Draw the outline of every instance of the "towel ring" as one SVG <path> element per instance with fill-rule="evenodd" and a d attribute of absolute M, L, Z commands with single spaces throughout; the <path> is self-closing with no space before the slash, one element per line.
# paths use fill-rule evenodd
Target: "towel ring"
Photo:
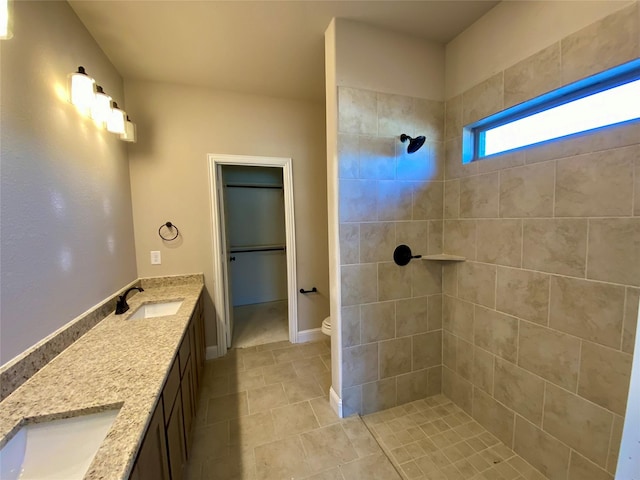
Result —
<path fill-rule="evenodd" d="M 166 222 L 165 224 L 161 225 L 158 231 L 159 236 L 164 240 L 167 241 L 171 241 L 175 240 L 178 236 L 179 235 L 179 231 L 176 225 L 172 224 L 172 222 Z M 174 236 L 169 238 L 162 235 L 162 227 L 166 227 L 170 232 L 175 229 L 175 234 Z"/>

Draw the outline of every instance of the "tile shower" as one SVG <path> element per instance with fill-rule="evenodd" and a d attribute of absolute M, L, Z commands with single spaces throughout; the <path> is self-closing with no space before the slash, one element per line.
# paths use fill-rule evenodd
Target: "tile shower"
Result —
<path fill-rule="evenodd" d="M 635 3 L 571 35 L 444 102 L 339 86 L 339 203 L 342 300 L 343 406 L 345 414 L 368 414 L 442 393 L 492 434 L 550 479 L 613 479 L 622 431 L 640 295 L 640 121 L 579 135 L 464 165 L 460 159 L 462 126 L 540 94 L 640 56 L 640 10 Z M 447 253 L 467 257 L 464 263 L 413 261 L 405 268 L 390 262 L 395 245 L 408 243 L 416 254 Z M 409 157 L 397 138 L 401 133 L 427 135 L 427 145 Z"/>

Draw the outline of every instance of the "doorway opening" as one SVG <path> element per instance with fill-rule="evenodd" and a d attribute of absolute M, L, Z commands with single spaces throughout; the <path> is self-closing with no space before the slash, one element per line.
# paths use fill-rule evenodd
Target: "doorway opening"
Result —
<path fill-rule="evenodd" d="M 209 161 L 215 284 L 214 297 L 216 301 L 218 344 L 218 355 L 224 355 L 227 349 L 233 347 L 246 347 L 283 340 L 297 341 L 297 312 L 295 266 L 295 246 L 291 160 L 280 158 L 209 155 Z"/>

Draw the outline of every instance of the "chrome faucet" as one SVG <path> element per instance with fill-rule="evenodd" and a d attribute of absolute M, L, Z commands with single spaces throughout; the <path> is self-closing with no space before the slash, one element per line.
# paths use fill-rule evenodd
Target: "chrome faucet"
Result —
<path fill-rule="evenodd" d="M 137 291 L 142 292 L 145 290 L 141 287 L 131 287 L 122 295 L 118 298 L 116 306 L 115 314 L 118 315 L 124 314 L 125 312 L 129 310 L 129 306 L 126 301 L 126 298 L 129 293 L 134 290 L 139 290 Z"/>

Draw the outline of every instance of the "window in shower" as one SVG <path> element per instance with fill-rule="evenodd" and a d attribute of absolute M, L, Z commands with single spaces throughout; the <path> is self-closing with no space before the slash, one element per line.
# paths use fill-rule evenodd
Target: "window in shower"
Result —
<path fill-rule="evenodd" d="M 576 134 L 608 127 L 640 119 L 640 59 L 553 91 L 494 115 L 466 127 L 463 136 L 463 162 L 465 163 L 498 154 Z"/>

